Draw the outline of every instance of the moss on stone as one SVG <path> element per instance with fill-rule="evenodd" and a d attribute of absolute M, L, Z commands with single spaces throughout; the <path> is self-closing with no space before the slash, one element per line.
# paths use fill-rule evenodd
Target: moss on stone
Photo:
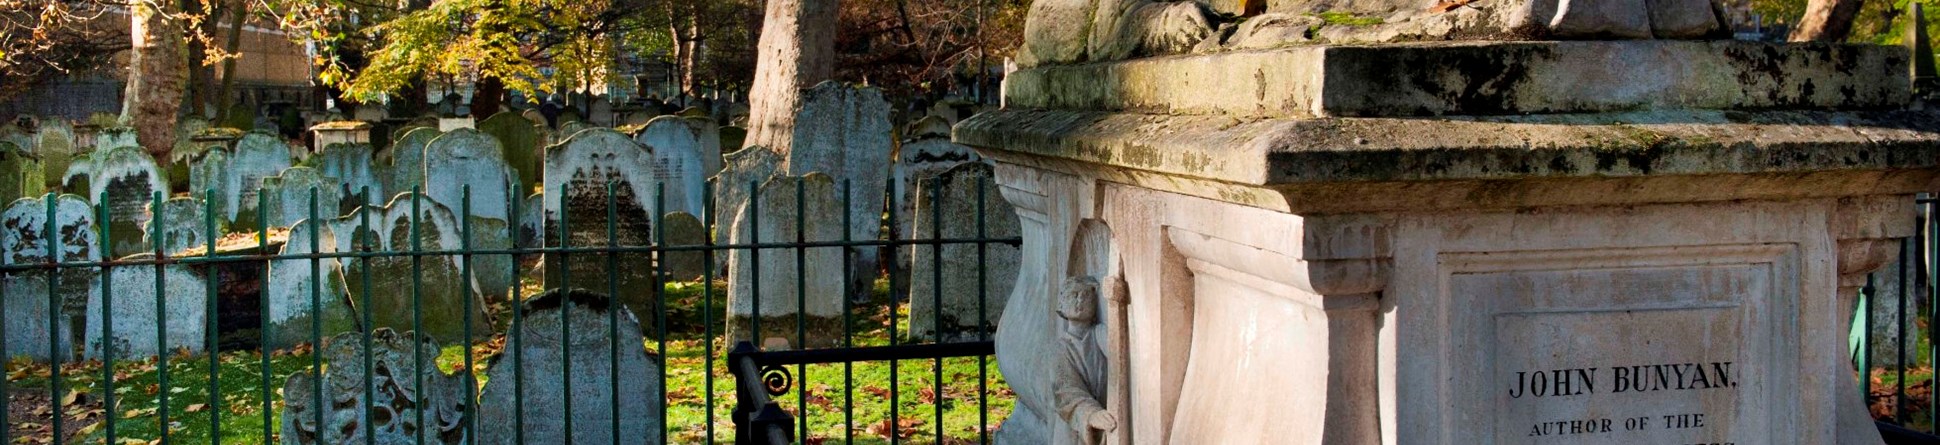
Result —
<path fill-rule="evenodd" d="M 1333 11 L 1328 11 L 1311 14 L 1310 15 L 1320 18 L 1328 25 L 1353 26 L 1357 27 L 1379 25 L 1384 23 L 1384 19 L 1377 17 L 1371 17 L 1359 16 L 1352 13 Z"/>

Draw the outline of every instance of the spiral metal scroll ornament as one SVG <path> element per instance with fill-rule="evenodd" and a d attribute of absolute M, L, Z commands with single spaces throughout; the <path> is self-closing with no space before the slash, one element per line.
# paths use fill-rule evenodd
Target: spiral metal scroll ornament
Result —
<path fill-rule="evenodd" d="M 761 380 L 767 392 L 772 396 L 780 396 L 787 393 L 792 386 L 792 375 L 786 367 L 780 366 L 765 366 L 761 372 Z"/>

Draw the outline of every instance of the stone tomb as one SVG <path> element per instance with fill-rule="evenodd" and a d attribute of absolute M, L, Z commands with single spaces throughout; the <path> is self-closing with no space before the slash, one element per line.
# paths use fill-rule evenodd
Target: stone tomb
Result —
<path fill-rule="evenodd" d="M 113 268 L 101 279 L 93 281 L 98 288 L 89 292 L 86 314 L 86 356 L 91 359 L 106 359 L 106 350 L 112 350 L 115 360 L 138 359 L 176 350 L 186 350 L 192 353 L 205 351 L 209 290 L 202 277 L 180 264 L 164 265 L 159 275 L 154 266 L 130 266 Z M 112 332 L 103 332 L 103 307 L 113 316 Z M 153 253 L 129 256 L 129 260 L 153 260 Z M 158 339 L 158 326 L 167 333 Z M 159 294 L 156 286 L 158 281 L 164 287 Z"/>
<path fill-rule="evenodd" d="M 1847 343 L 1856 291 L 1913 231 L 1913 193 L 1940 188 L 1940 113 L 1910 107 L 1904 51 L 1887 47 L 1723 41 L 1563 41 L 1312 46 L 1031 68 L 1006 77 L 1005 107 L 958 123 L 954 138 L 995 160 L 1003 194 L 1018 210 L 1024 244 L 1018 280 L 997 333 L 997 361 L 1019 398 L 998 439 L 1033 444 L 1076 431 L 1101 433 L 1120 443 L 1459 444 L 1576 443 L 1880 444 L 1881 438 L 1861 399 Z M 1056 347 L 1072 333 L 1057 296 L 1072 275 L 1124 283 L 1126 324 L 1104 331 L 1114 367 L 1108 391 L 1075 390 Z M 1100 402 L 1119 428 L 1095 431 L 1055 407 Z M 1519 67 L 1513 80 L 1495 77 L 1464 68 L 1473 59 Z M 1106 239 L 1069 250 L 1080 227 L 1108 227 Z M 1103 272 L 1075 265 L 1098 253 L 1107 257 Z M 1580 10 L 1572 20 L 1609 18 L 1610 11 Z"/>
<path fill-rule="evenodd" d="M 659 444 L 662 434 L 661 359 L 643 348 L 642 324 L 627 310 L 615 311 L 613 300 L 594 292 L 553 290 L 526 300 L 520 307 L 524 317 L 516 348 L 508 335 L 506 352 L 493 358 L 486 373 L 489 383 L 480 396 L 478 431 L 483 444 L 514 444 L 522 434 L 527 444 L 560 441 L 566 434 L 564 418 L 570 411 L 573 442 L 609 444 L 616 431 L 621 444 Z M 523 404 L 523 423 L 519 422 L 517 398 Z M 617 368 L 610 354 L 617 350 Z M 609 323 L 619 324 L 612 330 L 606 329 Z M 617 340 L 607 333 L 620 332 Z M 563 373 L 570 362 L 570 376 Z"/>
<path fill-rule="evenodd" d="M 329 339 L 319 351 L 328 367 L 319 378 L 317 370 L 295 372 L 286 381 L 282 390 L 285 402 L 281 418 L 280 445 L 327 445 L 364 443 L 395 444 L 413 443 L 421 433 L 426 444 L 453 445 L 468 443 L 464 435 L 464 420 L 474 405 L 465 402 L 474 380 L 469 373 L 446 374 L 433 365 L 432 358 L 441 350 L 433 338 L 379 328 L 369 335 L 370 349 L 365 351 L 360 333 L 344 333 Z M 422 366 L 416 361 L 420 352 L 426 357 Z M 373 376 L 369 387 L 365 383 L 365 376 Z"/>
<path fill-rule="evenodd" d="M 471 308 L 470 329 L 474 338 L 490 337 L 493 326 L 485 311 L 485 302 L 472 284 L 461 275 L 466 261 L 463 255 L 430 255 L 420 257 L 420 275 L 413 275 L 413 258 L 408 256 L 388 256 L 368 258 L 351 258 L 344 260 L 345 280 L 355 306 L 372 314 L 372 328 L 413 329 L 414 317 L 422 317 L 422 331 L 441 338 L 465 339 L 466 308 Z M 358 251 L 365 250 L 402 252 L 417 248 L 426 251 L 461 249 L 457 219 L 450 210 L 423 196 L 406 193 L 395 196 L 387 206 L 364 207 L 339 220 L 333 230 L 338 240 L 337 251 Z M 365 273 L 369 275 L 369 287 L 365 287 Z"/>
<path fill-rule="evenodd" d="M 11 273 L 5 276 L 7 356 L 26 356 L 39 361 L 50 360 L 50 340 L 60 340 L 54 346 L 57 351 L 71 351 L 91 293 L 97 290 L 93 283 L 98 280 L 98 268 L 74 268 L 51 274 L 41 271 Z M 74 195 L 60 195 L 51 206 L 45 199 L 28 198 L 15 201 L 0 215 L 0 260 L 7 264 L 37 264 L 53 259 L 63 262 L 89 262 L 101 259 L 92 209 L 84 199 Z M 49 239 L 49 211 L 53 217 L 52 233 L 58 234 L 58 239 Z M 65 361 L 71 352 L 56 353 Z M 50 277 L 59 279 L 57 283 L 49 283 Z"/>
<path fill-rule="evenodd" d="M 837 345 L 842 337 L 840 317 L 844 292 L 843 251 L 838 247 L 804 248 L 798 265 L 798 248 L 769 248 L 756 251 L 737 249 L 729 253 L 729 338 L 733 340 L 784 338 L 797 347 L 816 347 Z M 833 179 L 827 175 L 816 173 L 804 177 L 775 176 L 763 184 L 734 227 L 736 243 L 782 243 L 842 241 L 842 210 Z M 805 324 L 806 346 L 797 337 L 798 314 Z M 759 319 L 760 333 L 753 332 L 753 322 Z"/>
<path fill-rule="evenodd" d="M 152 247 L 145 243 L 145 235 L 142 231 L 152 216 L 150 209 L 158 193 L 166 194 L 168 190 L 166 178 L 152 157 L 137 146 L 125 146 L 94 153 L 89 194 L 95 200 L 103 203 L 109 212 L 106 224 L 109 230 L 106 251 L 111 258 L 152 251 Z"/>
<path fill-rule="evenodd" d="M 649 246 L 653 244 L 653 197 L 652 154 L 648 148 L 610 129 L 590 129 L 575 134 L 565 142 L 548 148 L 545 164 L 544 227 L 543 239 L 547 247 Z M 547 254 L 545 276 L 547 288 L 581 288 L 619 295 L 622 303 L 634 311 L 639 320 L 654 320 L 652 301 L 657 295 L 650 254 L 644 252 L 612 253 Z"/>
<path fill-rule="evenodd" d="M 977 243 L 958 243 L 942 245 L 915 245 L 910 269 L 910 328 L 914 335 L 928 338 L 939 331 L 946 335 L 962 332 L 975 332 L 983 326 L 995 327 L 1018 272 L 1018 249 L 1008 244 L 985 244 L 980 257 Z M 1006 238 L 1019 236 L 1016 212 L 1002 197 L 989 165 L 968 162 L 919 182 L 913 218 L 916 239 L 953 239 Z"/>
<path fill-rule="evenodd" d="M 663 211 L 697 213 L 703 212 L 704 186 L 709 167 L 704 160 L 704 149 L 701 137 L 703 131 L 712 129 L 694 123 L 688 119 L 676 116 L 662 116 L 651 120 L 635 139 L 647 148 L 652 157 L 651 171 L 653 179 L 664 190 L 666 207 Z M 650 187 L 647 199 L 651 201 L 655 195 Z"/>

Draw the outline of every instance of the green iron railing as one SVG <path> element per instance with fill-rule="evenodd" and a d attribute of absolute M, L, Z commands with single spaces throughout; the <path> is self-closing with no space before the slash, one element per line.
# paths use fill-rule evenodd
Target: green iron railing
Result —
<path fill-rule="evenodd" d="M 0 259 L 0 276 L 9 279 L 43 275 L 47 280 L 49 349 L 45 387 L 54 412 L 45 433 L 51 438 L 63 438 L 79 429 L 70 423 L 62 409 L 69 392 L 84 390 L 100 402 L 97 428 L 76 440 L 115 444 L 128 440 L 153 440 L 157 443 L 187 443 L 180 432 L 195 428 L 179 421 L 190 412 L 207 412 L 207 443 L 236 442 L 234 431 L 246 414 L 226 413 L 225 404 L 237 395 L 234 384 L 253 384 L 255 416 L 261 423 L 256 440 L 267 442 L 279 437 L 282 411 L 274 402 L 282 385 L 276 368 L 292 364 L 277 361 L 279 352 L 270 350 L 275 332 L 269 316 L 271 303 L 268 288 L 259 289 L 255 308 L 259 321 L 254 345 L 231 346 L 229 353 L 255 353 L 255 382 L 232 382 L 224 380 L 224 341 L 224 329 L 243 328 L 220 323 L 225 309 L 222 292 L 224 267 L 262 267 L 258 280 L 269 281 L 271 262 L 295 260 L 308 261 L 311 280 L 308 287 L 310 310 L 308 356 L 293 373 L 307 373 L 310 377 L 314 421 L 319 429 L 327 425 L 324 370 L 332 365 L 324 360 L 323 347 L 333 333 L 324 331 L 325 298 L 347 297 L 353 303 L 362 356 L 362 432 L 363 444 L 376 445 L 378 441 L 371 394 L 376 393 L 372 353 L 374 282 L 371 262 L 380 259 L 408 259 L 411 277 L 409 289 L 382 289 L 377 292 L 408 292 L 411 299 L 412 359 L 414 370 L 434 365 L 444 351 L 427 351 L 423 302 L 426 259 L 458 258 L 463 318 L 459 372 L 478 374 L 477 345 L 499 342 L 508 350 L 517 351 L 528 341 L 523 336 L 524 317 L 518 303 L 525 300 L 528 266 L 519 259 L 538 256 L 563 262 L 550 270 L 559 273 L 557 289 L 571 289 L 575 278 L 590 281 L 605 280 L 605 295 L 616 303 L 621 295 L 619 280 L 622 271 L 651 266 L 653 329 L 652 354 L 658 355 L 659 393 L 658 437 L 662 443 L 713 442 L 722 437 L 717 430 L 717 375 L 731 375 L 726 362 L 717 361 L 734 342 L 763 339 L 760 287 L 765 280 L 760 270 L 760 255 L 793 253 L 795 259 L 796 319 L 795 345 L 809 345 L 807 310 L 807 253 L 813 249 L 844 249 L 842 273 L 849 274 L 853 266 L 849 249 L 892 249 L 923 245 L 931 247 L 932 270 L 935 328 L 930 340 L 919 339 L 904 323 L 915 314 L 899 319 L 903 299 L 923 297 L 897 294 L 899 280 L 908 280 L 908 273 L 900 269 L 893 251 L 882 256 L 886 270 L 874 276 L 889 280 L 888 291 L 880 300 L 854 301 L 853 280 L 843 277 L 842 301 L 841 347 L 830 351 L 843 360 L 821 359 L 796 360 L 795 373 L 799 378 L 793 416 L 799 419 L 796 437 L 852 442 L 876 440 L 899 443 L 911 434 L 901 413 L 906 395 L 899 384 L 901 359 L 887 359 L 887 395 L 872 391 L 857 395 L 858 383 L 865 379 L 855 374 L 864 357 L 842 354 L 860 345 L 858 333 L 893 346 L 958 350 L 965 346 L 980 347 L 986 352 L 975 354 L 976 412 L 975 438 L 961 437 L 958 441 L 988 443 L 993 386 L 988 350 L 989 336 L 994 327 L 988 324 L 986 301 L 991 290 L 985 285 L 991 273 L 986 266 L 990 244 L 1018 247 L 1019 237 L 988 237 L 986 211 L 990 185 L 980 179 L 977 184 L 976 237 L 952 239 L 941 236 L 943 224 L 963 223 L 943 221 L 940 211 L 930 214 L 934 221 L 929 238 L 900 239 L 894 228 L 897 206 L 887 205 L 885 236 L 877 239 L 852 239 L 850 227 L 856 224 L 881 225 L 883 221 L 853 221 L 847 209 L 856 208 L 848 182 L 840 183 L 843 234 L 840 240 L 809 240 L 804 232 L 806 211 L 803 187 L 797 183 L 794 240 L 787 242 L 763 241 L 758 230 L 749 230 L 754 236 L 744 243 L 717 243 L 732 228 L 716 228 L 713 186 L 703 191 L 702 227 L 708 232 L 699 244 L 669 246 L 661 219 L 666 200 L 664 185 L 656 190 L 649 237 L 654 241 L 645 245 L 621 245 L 615 183 L 605 183 L 605 245 L 575 245 L 569 211 L 557 215 L 557 245 L 520 246 L 523 210 L 519 199 L 511 199 L 505 235 L 516 244 L 508 248 L 479 248 L 473 246 L 472 214 L 471 188 L 464 188 L 460 208 L 456 210 L 460 245 L 458 249 L 428 248 L 423 243 L 424 193 L 416 188 L 409 195 L 410 216 L 406 229 L 412 241 L 408 250 L 378 249 L 371 235 L 386 236 L 394 227 L 372 227 L 371 211 L 357 212 L 353 232 L 335 231 L 335 237 L 351 237 L 353 248 L 347 251 L 327 251 L 319 238 L 326 220 L 339 218 L 332 203 L 319 202 L 317 189 L 309 190 L 306 219 L 298 225 L 308 225 L 308 239 L 283 239 L 281 245 L 307 243 L 308 253 L 269 253 L 276 245 L 267 218 L 258 218 L 252 246 L 232 241 L 225 245 L 217 224 L 214 191 L 204 193 L 204 231 L 206 243 L 198 251 L 168 252 L 169 241 L 157 236 L 150 255 L 86 260 L 68 260 L 57 227 L 58 196 L 46 195 L 46 261 L 12 265 L 10 259 Z M 81 327 L 100 330 L 104 342 L 114 339 L 115 271 L 145 267 L 154 268 L 156 354 L 152 373 L 157 385 L 156 408 L 151 415 L 125 415 L 116 398 L 130 388 L 132 378 L 123 374 L 125 365 L 146 363 L 147 357 L 115 357 L 118 347 L 102 346 L 98 376 L 92 376 L 92 382 L 76 383 L 80 377 L 66 374 L 74 357 L 88 345 L 70 340 L 84 335 L 58 332 L 64 318 L 73 316 L 63 309 L 65 294 L 61 288 L 62 271 L 99 271 L 101 325 Z M 174 375 L 184 357 L 171 357 L 173 348 L 189 345 L 169 345 L 168 306 L 172 297 L 167 295 L 170 273 L 179 273 L 174 265 L 205 269 L 207 286 L 203 345 L 207 369 L 206 381 L 183 380 L 186 376 Z M 973 329 L 976 340 L 968 343 L 944 343 L 942 276 L 944 245 L 975 245 L 977 260 L 978 325 Z M 621 421 L 640 414 L 620 412 L 620 393 L 644 390 L 636 383 L 610 378 L 607 421 L 614 425 L 609 434 L 596 438 L 573 438 L 573 402 L 563 403 L 564 409 L 555 419 L 534 419 L 524 413 L 527 379 L 522 354 L 511 354 L 514 422 L 521 426 L 536 422 L 560 422 L 563 437 L 528 437 L 524 428 L 513 427 L 512 443 L 645 443 L 645 438 L 622 437 Z M 748 333 L 745 338 L 724 338 L 729 315 L 720 313 L 727 308 L 717 305 L 717 252 L 746 251 L 751 258 L 749 272 L 754 275 Z M 700 388 L 678 388 L 684 392 L 699 391 L 702 404 L 701 427 L 675 424 L 668 419 L 675 396 L 669 390 L 670 336 L 682 343 L 700 342 L 702 379 Z M 702 261 L 698 315 L 699 332 L 670 332 L 666 254 L 697 252 Z M 492 325 L 476 326 L 473 304 L 481 290 L 470 285 L 476 282 L 475 258 L 491 255 L 512 257 L 508 272 L 516 284 L 510 288 L 510 321 L 501 329 Z M 835 409 L 813 409 L 811 399 L 822 396 L 810 394 L 810 362 L 841 365 L 842 421 L 839 434 L 816 434 L 810 427 L 810 419 L 818 411 L 831 411 Z M 933 428 L 935 444 L 951 440 L 946 433 L 945 405 L 961 402 L 946 393 L 945 360 L 939 356 L 932 363 L 929 393 L 918 398 L 927 398 L 934 412 L 926 428 Z M 463 443 L 475 443 L 480 399 L 478 379 L 465 379 L 463 399 L 467 408 L 462 419 Z M 359 261 L 359 267 L 343 264 L 343 281 L 358 280 L 361 295 L 334 295 L 323 288 L 326 261 Z M 106 251 L 112 237 L 113 208 L 106 204 L 108 196 L 97 196 L 93 207 L 98 250 Z M 607 312 L 605 332 L 612 340 L 607 352 L 609 372 L 617 375 L 622 335 L 617 318 L 624 308 L 616 304 Z M 857 424 L 857 399 L 888 403 L 887 429 Z M 604 256 L 605 277 L 573 277 L 570 257 L 583 255 Z M 749 184 L 748 224 L 759 228 L 761 194 L 756 184 Z M 442 443 L 440 438 L 426 437 L 424 409 L 415 409 L 417 424 L 411 443 Z M 572 360 L 569 354 L 560 360 L 564 378 L 559 382 L 565 394 L 573 394 Z M 15 424 L 25 421 L 8 415 L 6 428 L 0 430 L 0 443 L 13 443 L 16 437 Z M 596 326 L 574 326 L 562 308 L 559 334 L 561 342 L 569 341 L 572 330 Z M 125 426 L 145 424 L 159 432 L 151 435 L 130 438 Z M 5 326 L 15 320 L 0 320 L 0 351 L 12 351 Z M 621 264 L 620 257 L 626 255 L 645 255 L 650 264 Z M 18 389 L 11 378 L 0 378 L 0 393 L 9 394 Z M 424 373 L 415 370 L 411 384 L 414 392 L 425 388 Z M 7 313 L 8 286 L 0 286 L 0 313 Z M 164 227 L 163 212 L 153 211 L 149 227 Z M 478 343 L 475 329 L 491 329 L 492 339 Z M 164 196 L 158 192 L 151 197 L 150 209 L 161 209 Z M 676 431 L 698 430 L 698 437 L 674 438 Z M 268 210 L 265 194 L 257 194 L 259 212 Z M 192 396 L 189 390 L 176 390 L 200 383 L 202 394 Z M 182 408 L 187 399 L 201 399 L 193 404 L 197 409 Z M 880 319 L 864 316 L 879 309 L 883 315 Z M 560 207 L 565 209 L 565 196 L 546 196 L 561 200 Z M 815 349 L 794 352 L 813 357 Z M 562 355 L 576 352 L 570 347 L 561 347 Z M 857 437 L 859 432 L 874 434 L 877 438 Z M 521 196 L 516 189 L 507 196 Z M 368 187 L 360 195 L 369 196 Z M 231 280 L 249 280 L 247 276 Z"/>
<path fill-rule="evenodd" d="M 1877 421 L 1903 428 L 1905 432 L 1882 427 L 1886 434 L 1935 433 L 1940 419 L 1940 391 L 1935 386 L 1935 359 L 1940 357 L 1940 338 L 1932 321 L 1940 319 L 1940 288 L 1934 280 L 1940 274 L 1940 225 L 1935 224 L 1936 209 L 1940 208 L 1933 196 L 1923 195 L 1916 200 L 1918 211 L 1915 235 L 1901 244 L 1893 267 L 1869 275 L 1860 292 L 1858 306 L 1853 322 L 1852 346 L 1854 365 L 1860 370 L 1859 383 L 1867 409 Z M 1892 363 L 1883 363 L 1875 353 L 1880 336 L 1893 344 Z M 1892 326 L 1876 325 L 1874 318 L 1889 308 Z M 1890 293 L 1881 289 L 1885 284 L 1892 284 Z"/>

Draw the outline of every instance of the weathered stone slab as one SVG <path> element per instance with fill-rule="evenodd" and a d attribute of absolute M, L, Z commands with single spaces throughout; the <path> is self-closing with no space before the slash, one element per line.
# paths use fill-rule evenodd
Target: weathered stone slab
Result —
<path fill-rule="evenodd" d="M 590 129 L 575 134 L 565 142 L 548 148 L 546 160 L 545 231 L 543 237 L 546 247 L 652 246 L 653 191 L 652 154 L 649 148 L 619 133 L 606 129 Z M 649 253 L 603 253 L 547 254 L 545 278 L 548 288 L 585 288 L 618 295 L 623 304 L 635 311 L 638 319 L 654 320 L 651 303 L 657 294 Z"/>
<path fill-rule="evenodd" d="M 39 156 L 44 176 L 45 187 L 52 188 L 61 185 L 68 167 L 72 161 L 78 154 L 76 137 L 70 123 L 62 118 L 43 119 L 36 134 L 37 146 L 33 151 Z"/>
<path fill-rule="evenodd" d="M 0 141 L 0 199 L 11 200 L 41 195 L 44 191 L 45 175 L 40 160 L 29 151 L 33 147 L 23 147 L 7 141 Z"/>
<path fill-rule="evenodd" d="M 828 346 L 841 339 L 840 319 L 845 278 L 843 248 L 810 248 L 800 253 L 804 261 L 797 262 L 797 249 L 733 250 L 729 256 L 729 338 L 738 340 L 780 337 L 799 347 Z M 826 174 L 811 174 L 803 177 L 777 176 L 764 183 L 735 228 L 735 244 L 842 241 L 843 234 L 841 201 L 836 196 L 834 180 Z M 806 320 L 806 345 L 796 339 L 798 314 Z M 752 324 L 757 318 L 761 325 L 760 333 L 753 332 Z"/>
<path fill-rule="evenodd" d="M 378 329 L 370 334 L 370 349 L 366 350 L 358 333 L 344 333 L 330 339 L 320 351 L 327 366 L 319 380 L 316 370 L 291 374 L 283 388 L 284 405 L 280 438 L 281 445 L 327 445 L 367 443 L 392 444 L 414 443 L 421 431 L 426 444 L 451 445 L 466 443 L 463 420 L 474 405 L 465 401 L 474 380 L 469 373 L 445 374 L 430 359 L 441 349 L 431 337 Z M 426 358 L 421 366 L 416 360 L 420 350 Z M 364 384 L 367 375 L 373 377 L 370 387 Z"/>
<path fill-rule="evenodd" d="M 315 167 L 322 176 L 335 179 L 339 186 L 338 201 L 320 201 L 320 212 L 335 212 L 331 216 L 347 213 L 359 206 L 381 204 L 387 192 L 387 182 L 375 166 L 374 153 L 371 144 L 331 144 L 305 162 L 309 166 Z"/>
<path fill-rule="evenodd" d="M 168 188 L 165 176 L 155 161 L 144 150 L 134 146 L 125 146 L 97 152 L 92 156 L 92 176 L 89 194 L 107 208 L 108 219 L 105 223 L 109 230 L 105 251 L 111 258 L 152 251 L 152 247 L 146 244 L 143 229 L 152 216 L 149 208 L 158 194 L 166 194 Z"/>
<path fill-rule="evenodd" d="M 738 238 L 732 228 L 738 227 L 740 216 L 744 214 L 750 194 L 778 172 L 785 172 L 782 168 L 783 157 L 768 148 L 755 146 L 730 153 L 724 156 L 725 165 L 723 170 L 711 179 L 715 197 L 714 220 L 717 227 L 729 229 L 726 237 L 732 242 Z M 719 267 L 727 268 L 729 251 L 717 251 L 715 264 Z"/>
<path fill-rule="evenodd" d="M 901 239 L 911 239 L 918 183 L 964 163 L 982 161 L 981 156 L 968 147 L 956 144 L 949 140 L 949 125 L 940 117 L 932 116 L 921 120 L 911 126 L 910 139 L 904 141 L 892 173 L 894 193 L 891 198 L 896 211 L 896 228 Z"/>
<path fill-rule="evenodd" d="M 1531 113 L 1570 113 L 1679 108 L 1869 109 L 1904 106 L 1910 95 L 1906 53 L 1895 47 L 1867 45 L 1785 44 L 1725 40 L 1721 41 L 1579 41 L 1448 44 L 1418 43 L 1371 46 L 1298 46 L 1275 49 L 1025 69 L 1005 77 L 1005 102 L 1010 108 L 1071 109 L 1181 115 L 1215 114 L 1248 117 L 1507 115 Z"/>
<path fill-rule="evenodd" d="M 337 217 L 337 204 L 341 202 L 341 184 L 336 178 L 324 177 L 318 170 L 308 167 L 291 167 L 278 175 L 262 178 L 260 193 L 265 195 L 262 221 L 268 227 L 288 228 L 298 221 L 314 217 L 327 219 Z M 313 194 L 315 207 L 312 201 Z"/>
<path fill-rule="evenodd" d="M 409 329 L 413 327 L 414 315 L 421 316 L 423 324 L 419 330 L 431 335 L 457 339 L 465 338 L 466 308 L 471 308 L 471 334 L 476 338 L 489 337 L 492 325 L 481 296 L 462 274 L 466 259 L 456 255 L 421 256 L 419 275 L 412 274 L 413 258 L 406 256 L 393 256 L 345 259 L 344 271 L 355 307 L 372 312 L 373 328 Z M 370 250 L 399 252 L 420 249 L 424 251 L 461 249 L 457 218 L 452 212 L 427 197 L 406 193 L 395 196 L 387 206 L 361 208 L 337 222 L 338 251 Z M 369 287 L 364 286 L 366 272 L 369 276 Z"/>
<path fill-rule="evenodd" d="M 83 313 L 98 280 L 98 270 L 91 268 L 74 268 L 51 274 L 45 271 L 18 272 L 5 276 L 7 356 L 26 356 L 42 362 L 51 359 L 49 348 L 52 344 L 63 360 L 69 358 L 82 324 Z M 50 204 L 45 199 L 27 198 L 13 201 L 0 216 L 0 260 L 8 264 L 33 264 L 49 262 L 87 262 L 101 259 L 92 209 L 86 201 L 75 195 L 60 195 L 52 205 L 53 228 L 49 231 Z M 50 289 L 50 277 L 58 280 Z"/>
<path fill-rule="evenodd" d="M 410 192 L 424 186 L 424 160 L 425 148 L 442 133 L 434 128 L 423 127 L 409 129 L 394 141 L 388 152 L 390 161 L 392 175 L 385 190 L 389 192 L 400 193 Z"/>
<path fill-rule="evenodd" d="M 509 206 L 517 173 L 505 162 L 499 142 L 488 135 L 472 129 L 461 129 L 445 133 L 432 141 L 424 150 L 425 195 L 455 213 L 470 212 L 457 222 L 468 226 L 452 228 L 470 230 L 469 248 L 477 249 L 504 249 L 513 246 L 507 230 Z M 478 261 L 473 273 L 480 290 L 494 299 L 506 295 L 514 282 L 511 272 L 509 255 L 473 255 L 473 260 Z"/>
<path fill-rule="evenodd" d="M 159 209 L 150 208 L 155 216 L 143 228 L 144 243 L 152 247 L 159 246 L 160 251 L 171 254 L 186 252 L 193 250 L 199 253 L 205 253 L 210 233 L 210 222 L 207 218 L 209 207 L 205 201 L 197 197 L 175 197 L 163 201 Z M 219 238 L 227 233 L 227 225 L 218 218 L 215 222 L 214 235 Z"/>
<path fill-rule="evenodd" d="M 356 331 L 357 313 L 352 309 L 341 261 L 336 258 L 287 258 L 271 261 L 263 287 L 268 303 L 267 317 L 271 330 L 271 348 L 285 348 L 301 343 L 316 343 L 319 331 L 323 339 L 348 331 Z M 285 257 L 338 252 L 339 244 L 333 225 L 327 220 L 314 223 L 306 219 L 293 224 L 280 254 Z"/>
<path fill-rule="evenodd" d="M 91 281 L 98 287 L 90 291 L 86 314 L 86 356 L 92 359 L 104 359 L 108 350 L 112 350 L 114 359 L 139 359 L 181 349 L 196 352 L 205 351 L 209 291 L 204 280 L 184 265 L 164 265 L 159 275 L 153 266 L 135 266 L 114 268 L 101 279 Z M 104 332 L 103 308 L 113 317 L 112 332 Z M 132 260 L 154 259 L 152 253 L 128 257 Z M 158 326 L 167 333 L 158 338 Z M 164 289 L 158 294 L 156 284 L 160 282 Z"/>
<path fill-rule="evenodd" d="M 228 148 L 212 147 L 190 160 L 190 175 L 189 188 L 191 196 L 210 200 L 217 217 L 222 223 L 226 224 L 232 221 L 231 216 L 233 212 L 232 201 L 224 197 L 235 193 L 237 184 L 231 183 L 225 173 L 231 156 Z"/>
<path fill-rule="evenodd" d="M 660 359 L 645 350 L 640 324 L 631 311 L 613 307 L 616 302 L 600 294 L 576 290 L 553 290 L 522 303 L 523 319 L 519 346 L 509 344 L 504 354 L 494 357 L 487 372 L 489 382 L 480 398 L 479 440 L 486 444 L 513 444 L 522 435 L 528 443 L 550 442 L 567 436 L 565 415 L 572 416 L 570 433 L 575 443 L 610 444 L 616 430 L 621 444 L 659 444 L 664 428 L 660 423 L 664 403 L 659 388 L 663 378 Z M 609 337 L 608 332 L 620 332 L 620 338 Z M 523 423 L 519 422 L 519 408 L 523 409 Z M 608 323 L 619 323 L 610 331 Z"/>
<path fill-rule="evenodd" d="M 1015 246 L 1004 244 L 959 243 L 942 245 L 915 245 L 912 261 L 909 322 L 912 335 L 928 337 L 978 331 L 996 325 L 1018 274 L 1019 252 Z M 971 161 L 920 181 L 914 215 L 914 239 L 965 239 L 1018 237 L 1020 230 L 1015 211 L 1001 196 L 990 165 Z"/>
<path fill-rule="evenodd" d="M 261 179 L 279 174 L 293 165 L 290 149 L 276 134 L 255 131 L 244 136 L 237 144 L 222 173 L 224 181 L 234 186 L 232 194 L 216 198 L 228 200 L 229 215 L 224 215 L 238 227 L 256 227 L 260 214 L 257 195 L 261 188 Z"/>
<path fill-rule="evenodd" d="M 661 116 L 650 121 L 635 140 L 647 147 L 652 157 L 650 169 L 653 180 L 664 190 L 666 208 L 661 210 L 694 213 L 703 211 L 703 190 L 707 175 L 701 135 L 707 128 L 694 124 L 691 120 L 676 116 Z M 655 195 L 651 192 L 646 195 L 650 202 Z"/>
<path fill-rule="evenodd" d="M 121 126 L 102 127 L 95 135 L 93 151 L 102 151 L 114 148 L 138 145 L 136 132 L 133 128 Z"/>
<path fill-rule="evenodd" d="M 517 173 L 517 183 L 522 194 L 542 182 L 543 171 L 542 160 L 545 141 L 539 126 L 519 115 L 509 111 L 496 114 L 478 123 L 478 130 L 491 136 L 499 141 L 503 149 L 503 158 Z"/>
<path fill-rule="evenodd" d="M 844 187 L 848 187 L 849 217 L 856 222 L 878 220 L 883 211 L 884 193 L 889 177 L 894 146 L 890 107 L 876 88 L 856 87 L 830 81 L 803 92 L 801 106 L 795 113 L 796 124 L 792 138 L 792 150 L 785 155 L 786 173 L 799 176 L 820 172 L 841 179 L 836 185 L 836 201 L 841 203 Z M 880 248 L 848 248 L 854 259 L 849 272 L 852 291 L 865 292 L 875 280 Z M 877 240 L 882 233 L 880 225 L 857 223 L 847 228 L 852 240 Z"/>
<path fill-rule="evenodd" d="M 700 219 L 693 215 L 683 212 L 671 212 L 664 215 L 661 221 L 662 240 L 664 246 L 700 246 L 705 244 L 710 234 Z M 661 260 L 668 279 L 686 281 L 702 278 L 705 273 L 706 262 L 704 257 L 706 253 L 702 251 L 670 251 L 662 253 Z"/>

